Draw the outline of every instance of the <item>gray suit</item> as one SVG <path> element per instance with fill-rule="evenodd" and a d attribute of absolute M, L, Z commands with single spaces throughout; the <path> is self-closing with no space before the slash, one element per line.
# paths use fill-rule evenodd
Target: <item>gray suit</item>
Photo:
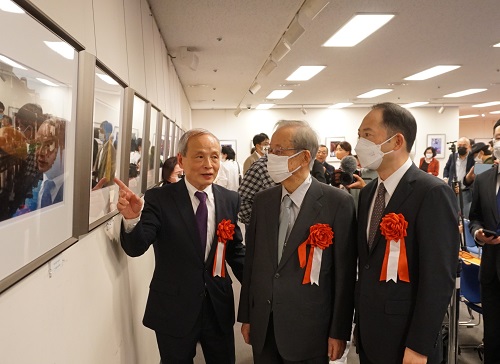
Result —
<path fill-rule="evenodd" d="M 253 207 L 251 221 L 247 233 L 245 266 L 237 321 L 250 324 L 251 336 L 254 353 L 260 353 L 263 348 L 271 312 L 273 317 L 276 344 L 281 356 L 287 360 L 297 361 L 326 356 L 328 337 L 349 340 L 352 326 L 354 287 L 356 272 L 356 259 L 355 212 L 353 198 L 345 192 L 312 179 L 311 185 L 306 194 L 279 264 L 277 256 L 277 246 L 282 186 L 272 187 L 257 194 Z M 317 223 L 328 224 L 334 232 L 333 244 L 323 251 L 319 281 L 319 285 L 302 284 L 305 269 L 300 268 L 297 249 L 309 237 L 309 228 Z"/>

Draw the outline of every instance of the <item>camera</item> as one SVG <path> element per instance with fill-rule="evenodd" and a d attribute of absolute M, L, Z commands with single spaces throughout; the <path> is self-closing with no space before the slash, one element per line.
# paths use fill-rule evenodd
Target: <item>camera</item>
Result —
<path fill-rule="evenodd" d="M 332 179 L 331 183 L 334 187 L 338 187 L 341 185 L 347 186 L 355 182 L 356 181 L 352 173 L 347 172 L 339 168 L 334 171 L 334 175 Z"/>
<path fill-rule="evenodd" d="M 456 153 L 456 147 L 455 143 L 458 141 L 453 141 L 445 143 L 447 144 L 451 144 L 449 148 L 449 149 L 451 152 L 452 153 Z"/>

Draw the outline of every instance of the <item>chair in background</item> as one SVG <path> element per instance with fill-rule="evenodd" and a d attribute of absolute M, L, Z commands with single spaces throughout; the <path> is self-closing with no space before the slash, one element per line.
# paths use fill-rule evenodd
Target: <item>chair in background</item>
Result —
<path fill-rule="evenodd" d="M 471 253 L 477 255 L 475 256 L 480 257 L 481 253 L 481 248 L 477 246 L 471 233 L 470 232 L 469 226 L 470 224 L 470 220 L 464 218 L 465 241 L 466 239 L 465 244 L 467 248 L 467 251 Z"/>

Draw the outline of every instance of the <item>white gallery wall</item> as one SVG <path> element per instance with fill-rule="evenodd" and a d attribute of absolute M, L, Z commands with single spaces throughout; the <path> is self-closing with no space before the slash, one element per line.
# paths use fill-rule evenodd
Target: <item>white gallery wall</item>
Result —
<path fill-rule="evenodd" d="M 234 117 L 234 110 L 192 110 L 192 126 L 209 129 L 221 140 L 237 140 L 236 154 L 238 162 L 243 163 L 250 153 L 251 142 L 254 135 L 263 132 L 271 137 L 274 125 L 280 119 L 296 119 L 308 121 L 317 132 L 320 144 L 324 144 L 327 137 L 344 137 L 354 148 L 357 141 L 357 130 L 363 118 L 370 110 L 369 108 L 346 108 L 337 110 L 331 109 L 308 109 L 306 116 L 298 109 L 243 110 L 238 117 Z M 459 134 L 458 108 L 446 108 L 445 113 L 439 114 L 436 108 L 414 108 L 410 110 L 417 120 L 417 134 L 414 159 L 417 166 L 427 146 L 427 136 L 431 134 L 446 134 L 446 141 L 456 141 Z M 440 177 L 442 177 L 442 171 L 450 153 L 446 147 L 445 158 L 440 159 Z"/>

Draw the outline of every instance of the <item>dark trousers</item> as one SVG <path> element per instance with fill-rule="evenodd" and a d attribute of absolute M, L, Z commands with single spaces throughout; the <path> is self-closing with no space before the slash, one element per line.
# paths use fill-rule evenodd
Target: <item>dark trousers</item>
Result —
<path fill-rule="evenodd" d="M 206 364 L 235 364 L 235 358 L 234 335 L 233 329 L 226 333 L 221 330 L 217 321 L 215 312 L 208 294 L 204 300 L 202 309 L 194 327 L 187 336 L 178 338 L 155 331 L 162 364 L 192 364 L 196 353 L 196 346 L 198 342 L 201 344 Z"/>
<path fill-rule="evenodd" d="M 500 339 L 498 334 L 498 330 L 500 327 L 500 282 L 497 276 L 491 282 L 481 283 L 481 297 L 484 321 L 484 364 L 500 363 Z"/>
<path fill-rule="evenodd" d="M 283 358 L 280 354 L 278 350 L 275 338 L 274 332 L 274 328 L 273 317 L 271 313 L 266 336 L 265 344 L 261 353 L 257 353 L 253 351 L 254 364 L 328 364 L 329 360 L 326 352 L 324 356 L 301 361 L 290 361 Z"/>

